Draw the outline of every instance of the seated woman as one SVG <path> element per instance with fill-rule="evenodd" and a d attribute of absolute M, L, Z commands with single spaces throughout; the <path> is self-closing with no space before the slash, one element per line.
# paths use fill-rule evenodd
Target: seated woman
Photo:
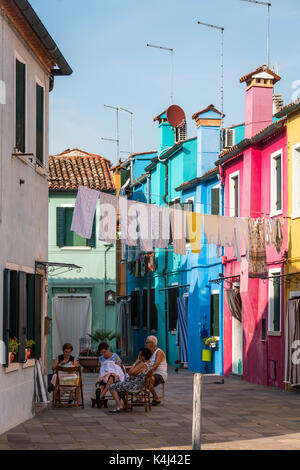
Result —
<path fill-rule="evenodd" d="M 105 342 L 101 342 L 98 347 L 100 355 L 98 362 L 97 373 L 100 369 L 100 374 L 95 385 L 96 385 L 96 399 L 103 399 L 110 385 L 120 380 L 124 380 L 124 373 L 122 367 L 122 363 L 120 357 L 116 353 L 112 353 L 109 349 L 109 345 Z M 102 369 L 106 362 L 114 363 L 110 365 L 111 372 L 109 375 L 109 371 Z M 114 369 L 113 364 L 119 367 Z"/>
<path fill-rule="evenodd" d="M 75 357 L 71 355 L 72 351 L 73 351 L 73 347 L 71 343 L 65 343 L 62 348 L 63 352 L 63 354 L 57 356 L 53 363 L 52 368 L 54 372 L 56 368 L 58 366 L 66 367 L 79 366 L 79 364 L 75 358 Z M 55 373 L 51 379 L 51 383 L 48 389 L 49 392 L 53 391 L 56 381 L 57 374 Z M 61 391 L 62 396 L 65 392 L 65 389 L 62 386 Z M 73 389 L 71 389 L 70 397 L 70 401 L 72 401 L 72 395 Z"/>
<path fill-rule="evenodd" d="M 116 403 L 117 407 L 109 412 L 117 413 L 123 410 L 123 406 L 121 405 L 120 398 L 124 398 L 126 393 L 131 390 L 138 391 L 142 391 L 147 373 L 151 367 L 150 356 L 151 358 L 151 352 L 145 348 L 141 348 L 140 351 L 138 360 L 136 361 L 128 372 L 129 376 L 122 382 L 118 382 L 113 384 L 109 386 L 109 390 L 113 397 Z"/>

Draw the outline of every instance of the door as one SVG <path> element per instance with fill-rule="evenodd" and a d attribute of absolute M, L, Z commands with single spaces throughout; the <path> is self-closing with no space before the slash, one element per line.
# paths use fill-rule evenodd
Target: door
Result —
<path fill-rule="evenodd" d="M 214 336 L 219 337 L 219 330 L 220 332 L 219 323 L 219 291 L 213 291 L 211 295 L 211 300 L 210 304 L 211 308 L 211 326 L 210 330 L 211 332 L 211 336 Z"/>
<path fill-rule="evenodd" d="M 242 320 L 240 321 L 233 316 L 232 317 L 232 373 L 236 374 L 241 375 L 243 371 L 243 327 Z"/>

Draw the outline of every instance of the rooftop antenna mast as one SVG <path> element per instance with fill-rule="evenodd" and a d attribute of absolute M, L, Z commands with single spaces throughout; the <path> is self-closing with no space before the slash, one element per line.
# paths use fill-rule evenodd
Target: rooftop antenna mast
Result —
<path fill-rule="evenodd" d="M 270 21 L 271 7 L 271 3 L 269 2 L 258 0 L 240 0 L 242 1 L 246 1 L 246 2 L 258 4 L 263 5 L 268 7 L 268 24 L 267 43 L 267 66 L 270 67 Z"/>
<path fill-rule="evenodd" d="M 224 74 L 223 55 L 223 38 L 224 28 L 222 27 L 198 21 L 198 24 L 206 26 L 212 28 L 220 30 L 221 34 L 221 44 L 220 59 L 221 79 L 221 91 L 220 89 L 221 95 L 221 105 L 222 121 L 223 123 L 224 105 Z"/>
<path fill-rule="evenodd" d="M 148 47 L 156 48 L 169 51 L 171 54 L 171 94 L 170 98 L 171 106 L 173 103 L 173 99 L 174 75 L 174 67 L 173 62 L 174 56 L 173 58 L 174 49 L 155 45 L 147 44 L 147 48 Z"/>
<path fill-rule="evenodd" d="M 116 132 L 116 139 L 103 138 L 103 137 L 101 138 L 102 140 L 113 141 L 117 143 L 117 160 L 119 164 L 121 162 L 120 157 L 119 142 L 120 144 L 119 135 L 119 107 L 112 106 L 108 105 L 104 105 L 104 107 L 109 107 L 107 108 L 115 109 L 117 113 Z"/>
<path fill-rule="evenodd" d="M 131 124 L 131 153 L 132 155 L 134 151 L 133 134 L 133 112 L 122 107 L 119 107 L 119 109 L 126 112 L 130 114 Z"/>

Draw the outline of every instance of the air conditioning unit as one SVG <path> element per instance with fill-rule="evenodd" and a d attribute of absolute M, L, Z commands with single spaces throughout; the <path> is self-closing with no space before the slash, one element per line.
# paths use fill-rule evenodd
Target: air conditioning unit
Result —
<path fill-rule="evenodd" d="M 224 129 L 223 132 L 223 148 L 229 148 L 233 146 L 234 146 L 235 134 L 234 136 L 235 130 L 233 129 Z"/>

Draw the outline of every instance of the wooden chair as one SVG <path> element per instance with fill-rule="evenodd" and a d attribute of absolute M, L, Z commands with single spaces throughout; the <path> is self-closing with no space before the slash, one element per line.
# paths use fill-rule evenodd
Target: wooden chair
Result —
<path fill-rule="evenodd" d="M 149 411 L 151 411 L 151 396 L 149 386 L 150 380 L 152 376 L 152 370 L 149 370 L 147 374 L 146 375 L 145 380 L 144 387 L 142 391 L 137 391 L 133 390 L 127 392 L 124 398 L 125 407 L 125 411 L 128 411 L 128 409 L 132 410 L 134 406 L 140 406 L 144 405 L 145 409 L 145 412 L 147 412 L 149 407 Z M 133 399 L 134 398 L 138 398 L 142 396 L 142 400 L 138 400 L 136 403 Z M 129 401 L 129 397 L 130 399 L 130 404 Z"/>
<path fill-rule="evenodd" d="M 106 394 L 104 398 L 100 399 L 94 398 L 92 396 L 91 400 L 92 404 L 92 408 L 93 408 L 97 405 L 98 408 L 103 408 L 101 407 L 108 408 L 108 400 L 110 400 L 114 401 L 113 397 L 109 394 Z M 127 372 L 126 367 L 122 364 L 121 363 L 121 368 L 124 373 L 125 377 L 126 377 Z"/>
<path fill-rule="evenodd" d="M 163 383 L 159 385 L 162 385 L 162 395 L 160 396 L 159 397 L 162 403 L 162 405 L 164 405 L 165 397 L 165 383 Z"/>
<path fill-rule="evenodd" d="M 67 367 L 57 366 L 55 370 L 56 372 L 56 383 L 54 387 L 53 395 L 52 408 L 57 406 L 74 407 L 82 406 L 84 409 L 84 404 L 82 384 L 81 367 L 79 366 Z M 72 393 L 76 395 L 72 401 L 71 401 L 70 397 Z M 68 394 L 65 399 L 64 395 Z M 67 394 L 67 390 L 69 393 Z"/>

